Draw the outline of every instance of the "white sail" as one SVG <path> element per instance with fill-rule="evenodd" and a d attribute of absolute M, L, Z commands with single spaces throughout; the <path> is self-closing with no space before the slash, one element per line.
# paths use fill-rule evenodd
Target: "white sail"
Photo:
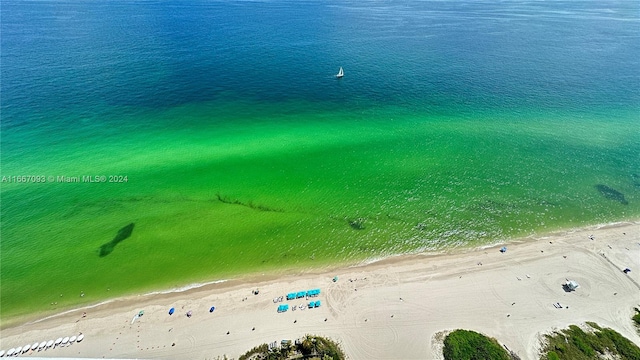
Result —
<path fill-rule="evenodd" d="M 338 74 L 335 76 L 338 78 L 340 78 L 344 76 L 344 72 L 342 67 L 340 67 Z"/>

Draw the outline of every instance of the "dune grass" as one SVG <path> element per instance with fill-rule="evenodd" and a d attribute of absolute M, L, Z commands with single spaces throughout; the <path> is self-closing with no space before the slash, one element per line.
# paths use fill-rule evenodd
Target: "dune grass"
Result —
<path fill-rule="evenodd" d="M 481 360 L 485 359 L 504 360 L 511 360 L 512 358 L 508 352 L 499 344 L 497 340 L 473 331 L 458 329 L 448 334 L 444 340 L 443 356 L 445 360 Z"/>
<path fill-rule="evenodd" d="M 623 360 L 640 360 L 640 348 L 634 344 L 629 340 L 610 328 L 602 328 L 593 322 L 587 322 L 589 328 L 583 329 L 575 325 L 570 325 L 568 329 L 564 329 L 557 331 L 545 336 L 545 342 L 542 353 L 541 359 L 556 360 L 581 360 L 607 358 L 611 358 Z"/>
<path fill-rule="evenodd" d="M 301 359 L 343 360 L 347 358 L 338 344 L 328 338 L 312 335 L 305 335 L 304 337 L 294 342 L 288 343 L 276 348 L 270 349 L 266 343 L 255 347 L 239 357 L 239 360 L 261 359 L 274 360 Z"/>

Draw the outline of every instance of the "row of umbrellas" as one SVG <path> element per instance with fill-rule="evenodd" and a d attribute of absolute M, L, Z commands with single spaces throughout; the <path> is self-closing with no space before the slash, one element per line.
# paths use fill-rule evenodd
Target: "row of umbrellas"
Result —
<path fill-rule="evenodd" d="M 39 343 L 37 342 L 20 347 L 12 348 L 5 352 L 4 350 L 0 350 L 0 357 L 7 356 L 13 356 L 30 351 L 38 351 L 45 350 L 52 347 L 60 346 L 69 345 L 75 342 L 80 342 L 84 339 L 84 335 L 82 334 L 77 336 L 65 337 L 63 338 L 61 337 L 55 340 L 43 341 Z"/>

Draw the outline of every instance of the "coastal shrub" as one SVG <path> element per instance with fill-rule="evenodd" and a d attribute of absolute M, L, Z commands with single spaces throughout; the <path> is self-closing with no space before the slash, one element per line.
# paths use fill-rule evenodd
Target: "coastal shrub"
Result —
<path fill-rule="evenodd" d="M 246 353 L 240 356 L 238 360 L 246 360 L 251 359 L 254 355 L 259 354 L 268 354 L 269 350 L 267 344 L 263 344 L 253 348 Z"/>
<path fill-rule="evenodd" d="M 239 360 L 272 360 L 305 359 L 338 360 L 344 360 L 346 357 L 338 344 L 329 339 L 323 337 L 311 335 L 307 335 L 302 339 L 297 341 L 286 347 L 280 347 L 270 350 L 267 344 L 263 344 L 255 347 L 239 357 Z"/>
<path fill-rule="evenodd" d="M 640 332 L 640 310 L 639 308 L 635 308 L 633 309 L 637 312 L 636 313 L 632 318 L 635 324 L 638 329 L 638 332 Z"/>
<path fill-rule="evenodd" d="M 542 355 L 541 359 L 574 360 L 582 360 L 606 358 L 613 358 L 623 360 L 640 360 L 640 348 L 614 330 L 607 328 L 602 328 L 594 323 L 588 323 L 590 328 L 583 329 L 575 325 L 570 325 L 568 329 L 564 329 L 545 336 Z"/>
<path fill-rule="evenodd" d="M 445 360 L 481 360 L 485 359 L 506 360 L 510 360 L 511 356 L 495 339 L 487 337 L 477 332 L 459 329 L 454 331 L 447 335 L 444 341 L 443 355 Z"/>

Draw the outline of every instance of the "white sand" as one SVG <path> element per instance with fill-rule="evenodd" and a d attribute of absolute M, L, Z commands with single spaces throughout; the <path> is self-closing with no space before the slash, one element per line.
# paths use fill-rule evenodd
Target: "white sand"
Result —
<path fill-rule="evenodd" d="M 34 323 L 15 326 L 2 330 L 0 347 L 5 349 L 81 333 L 85 335 L 84 342 L 33 353 L 29 356 L 66 357 L 185 359 L 203 359 L 226 355 L 235 358 L 256 345 L 300 337 L 308 333 L 331 337 L 338 341 L 351 359 L 439 359 L 441 355 L 435 340 L 437 333 L 458 328 L 474 330 L 496 338 L 525 359 L 536 359 L 541 334 L 570 325 L 592 321 L 617 331 L 637 344 L 640 340 L 631 320 L 634 306 L 640 306 L 640 221 L 553 234 L 524 240 L 518 244 L 509 244 L 507 253 L 501 254 L 498 247 L 447 255 L 419 255 L 398 257 L 363 266 L 347 268 L 320 274 L 305 274 L 266 281 L 232 281 L 181 293 L 134 297 L 88 309 L 75 311 Z M 321 307 L 277 314 L 273 299 L 289 292 L 320 288 Z M 567 279 L 576 280 L 580 285 L 576 292 L 566 293 L 560 285 Z M 132 317 L 142 308 L 146 313 L 132 325 Z M 291 306 L 306 303 L 298 300 L 285 302 Z M 176 313 L 169 317 L 167 310 L 175 306 Z M 626 276 L 621 270 L 630 267 L 633 271 Z M 194 311 L 191 319 L 184 316 L 188 310 Z M 552 304 L 558 302 L 564 307 L 557 310 Z M 211 305 L 217 306 L 214 314 L 208 311 Z M 260 288 L 259 296 L 251 293 L 255 288 Z M 337 283 L 331 281 L 334 275 L 340 276 Z"/>

